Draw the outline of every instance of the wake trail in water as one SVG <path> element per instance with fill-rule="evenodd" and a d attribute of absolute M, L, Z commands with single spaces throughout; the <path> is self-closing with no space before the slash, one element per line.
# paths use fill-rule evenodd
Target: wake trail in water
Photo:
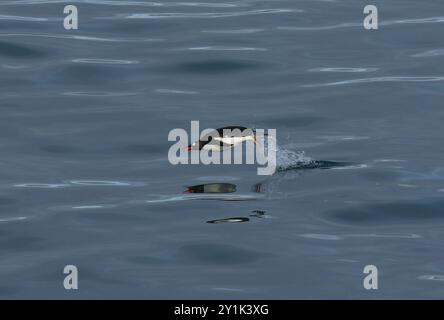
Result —
<path fill-rule="evenodd" d="M 353 165 L 353 163 L 345 162 L 340 162 L 320 160 L 316 160 L 306 155 L 304 151 L 294 151 L 280 147 L 275 143 L 276 149 L 274 150 L 276 154 L 276 168 L 275 173 L 293 170 L 318 169 L 325 169 L 337 167 L 344 167 Z M 265 149 L 266 155 L 270 151 L 268 145 L 268 140 L 265 143 Z"/>
<path fill-rule="evenodd" d="M 322 169 L 329 169 L 341 167 L 350 167 L 354 165 L 353 163 L 349 162 L 341 162 L 322 160 L 316 160 L 306 155 L 304 151 L 293 151 L 285 149 L 278 148 L 277 157 L 277 163 L 276 172 L 280 172 L 292 170 Z"/>

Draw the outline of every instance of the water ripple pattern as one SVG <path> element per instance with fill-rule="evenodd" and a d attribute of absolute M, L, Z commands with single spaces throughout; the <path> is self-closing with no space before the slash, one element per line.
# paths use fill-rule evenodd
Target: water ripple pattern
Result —
<path fill-rule="evenodd" d="M 260 10 L 243 11 L 231 12 L 223 12 L 215 13 L 217 12 L 207 13 L 143 13 L 123 14 L 119 14 L 112 17 L 99 17 L 96 19 L 181 19 L 185 18 L 190 19 L 199 19 L 220 18 L 239 17 L 246 16 L 259 15 L 270 14 L 293 13 L 298 13 L 303 12 L 303 10 L 293 9 L 262 9 Z"/>
<path fill-rule="evenodd" d="M 388 76 L 384 77 L 365 78 L 357 79 L 353 79 L 333 82 L 316 84 L 305 84 L 300 87 L 324 87 L 333 86 L 348 85 L 368 83 L 391 82 L 431 82 L 444 81 L 444 76 L 431 76 L 427 77 L 411 76 L 395 77 L 397 76 Z"/>
<path fill-rule="evenodd" d="M 96 64 L 114 64 L 119 65 L 138 64 L 139 62 L 140 61 L 124 60 L 102 59 L 89 59 L 83 58 L 81 59 L 73 59 L 72 62 L 77 63 Z"/>

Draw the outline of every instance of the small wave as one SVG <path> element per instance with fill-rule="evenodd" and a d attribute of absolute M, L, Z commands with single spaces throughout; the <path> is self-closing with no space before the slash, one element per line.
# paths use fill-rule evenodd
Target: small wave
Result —
<path fill-rule="evenodd" d="M 172 2 L 166 3 L 147 1 L 149 2 L 137 1 L 108 0 L 77 0 L 76 2 L 87 4 L 98 5 L 121 6 L 136 6 L 159 7 L 199 7 L 222 8 L 226 8 L 237 7 L 241 5 L 231 3 L 218 3 L 196 2 Z M 3 1 L 0 5 L 30 5 L 45 4 L 66 3 L 66 0 L 15 0 L 13 1 Z"/>
<path fill-rule="evenodd" d="M 325 68 L 316 68 L 310 69 L 307 71 L 312 72 L 335 72 L 352 73 L 371 72 L 373 72 L 379 70 L 379 68 L 353 68 L 347 67 L 327 67 Z"/>
<path fill-rule="evenodd" d="M 17 16 L 9 15 L 0 15 L 0 20 L 6 20 L 23 21 L 40 22 L 49 20 L 48 18 L 34 17 Z"/>
<path fill-rule="evenodd" d="M 373 162 L 404 162 L 407 160 L 397 159 L 375 159 L 377 160 L 373 160 Z"/>
<path fill-rule="evenodd" d="M 439 16 L 441 17 L 418 18 L 405 19 L 399 20 L 387 21 L 382 23 L 382 25 L 386 25 L 403 24 L 422 24 L 439 23 L 443 23 L 444 21 L 444 16 Z"/>
<path fill-rule="evenodd" d="M 347 259 L 338 259 L 336 260 L 340 262 L 351 263 L 355 263 L 359 262 L 359 260 Z"/>
<path fill-rule="evenodd" d="M 443 56 L 444 54 L 444 49 L 433 49 L 435 50 L 431 50 L 419 53 L 410 56 L 412 57 L 419 58 L 428 57 Z"/>
<path fill-rule="evenodd" d="M 39 188 L 50 189 L 68 187 L 75 185 L 88 186 L 143 186 L 143 183 L 134 183 L 114 181 L 108 181 L 86 180 L 74 180 L 70 181 L 67 181 L 67 183 L 54 184 L 38 183 L 31 183 L 15 184 L 14 187 L 25 188 Z"/>
<path fill-rule="evenodd" d="M 86 180 L 73 180 L 68 182 L 75 185 L 90 186 L 131 186 L 140 185 L 138 184 L 130 183 L 126 182 L 112 181 L 104 181 Z"/>
<path fill-rule="evenodd" d="M 323 234 L 300 234 L 301 237 L 314 239 L 323 240 L 334 241 L 343 240 L 343 237 L 335 235 Z"/>
<path fill-rule="evenodd" d="M 127 96 L 134 95 L 137 93 L 123 92 L 63 92 L 62 95 L 73 96 L 79 96 L 98 97 L 112 97 Z"/>
<path fill-rule="evenodd" d="M 334 82 L 327 83 L 313 84 L 299 85 L 302 87 L 320 87 L 335 86 L 341 85 L 358 84 L 365 83 L 388 82 L 427 82 L 444 81 L 444 77 L 440 76 L 420 77 L 409 76 L 403 77 L 388 76 L 384 77 L 364 78 L 358 79 L 346 80 Z"/>
<path fill-rule="evenodd" d="M 20 217 L 3 218 L 0 218 L 0 223 L 6 223 L 11 222 L 22 221 L 28 219 L 27 217 L 22 216 Z"/>
<path fill-rule="evenodd" d="M 300 234 L 301 237 L 316 239 L 321 240 L 328 240 L 332 241 L 345 240 L 345 238 L 387 238 L 408 239 L 417 239 L 422 238 L 422 236 L 417 234 L 347 234 L 341 235 L 321 234 Z"/>
<path fill-rule="evenodd" d="M 334 165 L 329 169 L 336 170 L 345 170 L 358 169 L 369 168 L 370 166 L 366 164 L 347 164 L 343 163 L 343 164 L 338 165 Z"/>
<path fill-rule="evenodd" d="M 73 206 L 72 209 L 77 209 L 81 210 L 88 209 L 98 209 L 105 208 L 105 206 L 103 205 L 85 205 L 81 206 Z"/>
<path fill-rule="evenodd" d="M 232 12 L 208 13 L 145 13 L 123 14 L 119 14 L 112 17 L 99 17 L 95 19 L 167 19 L 190 18 L 202 19 L 211 18 L 219 18 L 236 17 L 256 15 L 269 14 L 291 13 L 298 12 L 303 12 L 303 10 L 295 9 L 263 9 L 259 10 L 244 11 Z"/>
<path fill-rule="evenodd" d="M 424 238 L 420 235 L 416 234 L 412 234 L 406 233 L 408 234 L 348 234 L 343 236 L 346 237 L 352 237 L 371 238 L 389 238 L 408 239 L 415 239 Z"/>
<path fill-rule="evenodd" d="M 317 31 L 339 29 L 355 27 L 363 27 L 363 22 L 349 22 L 347 23 L 342 23 L 333 25 L 321 26 L 285 26 L 275 27 L 279 30 L 296 31 Z M 444 23 L 444 17 L 430 17 L 428 18 L 415 18 L 409 19 L 393 20 L 383 21 L 379 23 L 379 26 L 389 26 L 407 24 L 425 24 Z"/>
<path fill-rule="evenodd" d="M 265 48 L 245 47 L 237 47 L 217 46 L 205 46 L 203 47 L 193 47 L 187 48 L 187 50 L 198 51 L 267 51 L 267 49 Z"/>
<path fill-rule="evenodd" d="M 210 200 L 231 201 L 244 201 L 260 199 L 262 197 L 255 195 L 239 195 L 241 194 L 233 195 L 219 194 L 216 196 L 208 194 L 200 194 L 198 195 L 185 195 L 181 196 L 163 197 L 159 199 L 145 200 L 144 203 L 154 203 L 175 202 L 179 201 L 198 200 Z"/>
<path fill-rule="evenodd" d="M 3 63 L 2 68 L 16 70 L 28 68 L 28 66 L 22 65 L 12 65 L 4 64 Z"/>
<path fill-rule="evenodd" d="M 330 136 L 320 136 L 319 138 L 329 141 L 342 141 L 359 140 L 365 140 L 370 138 L 366 136 L 338 136 L 332 135 Z"/>
<path fill-rule="evenodd" d="M 276 27 L 277 30 L 292 31 L 301 31 L 328 30 L 341 28 L 356 27 L 362 27 L 363 23 L 343 23 L 339 24 L 326 26 L 315 26 L 311 27 L 303 26 L 282 26 Z"/>
<path fill-rule="evenodd" d="M 157 38 L 108 38 L 91 36 L 73 35 L 46 34 L 22 33 L 0 33 L 0 37 L 37 37 L 46 38 L 67 39 L 102 42 L 149 42 L 162 41 L 165 39 Z"/>
<path fill-rule="evenodd" d="M 199 92 L 193 91 L 182 90 L 168 89 L 156 89 L 155 91 L 159 93 L 174 94 L 199 94 Z"/>
<path fill-rule="evenodd" d="M 139 62 L 140 61 L 130 60 L 122 60 L 104 59 L 73 59 L 72 62 L 77 63 L 97 64 L 123 64 L 125 65 L 130 64 L 138 64 Z"/>
<path fill-rule="evenodd" d="M 418 280 L 423 280 L 440 281 L 444 281 L 444 275 L 422 275 L 417 277 Z"/>
<path fill-rule="evenodd" d="M 251 28 L 249 29 L 239 29 L 215 30 L 204 30 L 200 31 L 203 33 L 218 34 L 250 34 L 264 31 L 266 29 L 256 28 Z"/>
<path fill-rule="evenodd" d="M 211 288 L 212 290 L 219 291 L 237 292 L 241 292 L 245 290 L 237 288 L 232 288 L 218 287 L 214 287 L 216 288 Z"/>
<path fill-rule="evenodd" d="M 56 188 L 61 188 L 69 186 L 68 184 L 52 184 L 34 183 L 25 183 L 23 184 L 18 184 L 14 185 L 15 187 L 26 188 L 51 188 L 49 189 Z"/>
<path fill-rule="evenodd" d="M 173 2 L 171 3 L 164 3 L 161 5 L 170 7 L 177 6 L 184 6 L 199 7 L 218 8 L 232 8 L 241 6 L 239 4 L 231 3 L 217 3 L 197 2 Z"/>

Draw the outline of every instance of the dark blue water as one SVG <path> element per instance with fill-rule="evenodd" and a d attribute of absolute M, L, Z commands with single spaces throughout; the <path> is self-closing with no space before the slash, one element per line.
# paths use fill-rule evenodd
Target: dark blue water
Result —
<path fill-rule="evenodd" d="M 263 0 L 186 2 L 1 0 L 0 7 L 0 298 L 438 298 L 444 297 L 444 164 L 443 109 L 444 87 L 444 8 L 441 0 L 377 0 L 380 22 L 379 31 L 368 31 L 362 28 L 364 0 L 315 1 Z M 175 127 L 189 130 L 191 120 L 200 120 L 201 128 L 213 128 L 235 125 L 278 130 L 279 162 L 286 170 L 269 177 L 257 175 L 255 166 L 171 166 L 168 161 L 168 132 Z M 183 194 L 186 186 L 208 183 L 231 183 L 237 186 L 236 192 L 223 194 Z M 63 29 L 63 6 L 76 3 L 79 10 L 79 31 Z M 363 288 L 363 267 L 371 263 L 379 268 L 379 290 L 368 291 Z M 79 269 L 79 291 L 68 291 L 63 288 L 63 268 L 70 263 Z M 345 165 L 299 167 L 316 159 Z M 241 218 L 212 224 L 206 222 L 234 217 Z"/>

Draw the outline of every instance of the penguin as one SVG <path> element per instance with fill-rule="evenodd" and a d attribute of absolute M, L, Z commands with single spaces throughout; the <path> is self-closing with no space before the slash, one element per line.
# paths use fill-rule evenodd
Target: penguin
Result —
<path fill-rule="evenodd" d="M 244 127 L 240 126 L 230 126 L 216 129 L 204 136 L 198 141 L 194 142 L 187 147 L 188 152 L 191 152 L 193 150 L 199 150 L 214 151 L 219 152 L 233 148 L 245 141 L 253 141 L 256 145 L 256 133 L 254 129 Z M 241 134 L 235 134 L 235 132 L 230 135 L 224 135 L 224 130 L 232 130 L 230 131 L 238 130 Z"/>

